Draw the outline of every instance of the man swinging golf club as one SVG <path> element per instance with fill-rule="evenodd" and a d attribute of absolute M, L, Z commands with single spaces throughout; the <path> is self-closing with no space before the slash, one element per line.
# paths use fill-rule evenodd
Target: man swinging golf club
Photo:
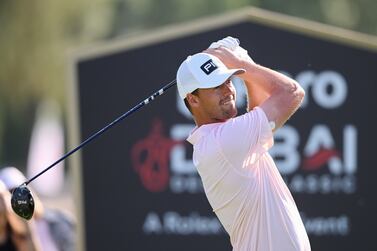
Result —
<path fill-rule="evenodd" d="M 283 125 L 298 108 L 304 97 L 304 91 L 297 82 L 275 71 L 256 64 L 240 46 L 238 40 L 230 36 L 213 44 L 206 51 L 188 57 L 180 66 L 177 73 L 177 83 L 179 94 L 192 114 L 197 126 L 187 139 L 193 146 L 193 161 L 201 177 L 206 195 L 213 210 L 228 233 L 234 251 L 307 251 L 311 249 L 308 237 L 296 205 L 275 164 L 267 151 L 273 146 L 273 132 Z M 231 79 L 236 75 L 244 79 L 248 97 L 248 112 L 238 117 L 235 102 L 236 93 Z"/>
<path fill-rule="evenodd" d="M 256 64 L 239 45 L 238 40 L 229 37 L 212 44 L 204 53 L 199 53 L 189 57 L 182 63 L 177 72 L 177 81 L 172 81 L 81 143 L 35 176 L 13 190 L 11 202 L 13 210 L 21 217 L 29 219 L 33 216 L 34 206 L 33 197 L 27 185 L 66 158 L 94 140 L 116 124 L 146 105 L 177 83 L 179 94 L 193 115 L 197 126 L 187 140 L 194 145 L 193 160 L 202 179 L 208 200 L 229 235 L 234 251 L 249 251 L 272 250 L 287 251 L 300 250 L 305 251 L 310 250 L 310 244 L 303 224 L 292 196 L 283 181 L 272 159 L 267 151 L 273 144 L 273 131 L 281 127 L 298 108 L 304 96 L 304 91 L 295 81 L 275 71 Z M 236 75 L 244 79 L 249 100 L 247 113 L 236 118 L 237 110 L 235 104 L 235 90 L 231 79 Z"/>

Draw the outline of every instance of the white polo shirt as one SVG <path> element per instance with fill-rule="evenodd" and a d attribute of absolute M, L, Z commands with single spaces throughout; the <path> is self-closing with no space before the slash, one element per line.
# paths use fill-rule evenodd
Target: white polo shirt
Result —
<path fill-rule="evenodd" d="M 273 145 L 273 134 L 264 111 L 257 107 L 252 111 L 222 123 L 208 124 L 195 128 L 187 140 L 194 146 L 193 161 L 202 180 L 205 192 L 210 204 L 227 232 L 229 233 L 232 246 L 234 251 L 291 251 L 297 250 L 310 251 L 310 244 L 307 234 L 292 196 L 267 150 Z"/>

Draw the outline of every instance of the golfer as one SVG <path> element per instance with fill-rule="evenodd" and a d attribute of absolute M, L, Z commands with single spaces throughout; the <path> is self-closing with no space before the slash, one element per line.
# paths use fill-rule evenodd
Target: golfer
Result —
<path fill-rule="evenodd" d="M 196 125 L 187 140 L 193 145 L 193 161 L 201 177 L 206 195 L 213 210 L 228 233 L 234 251 L 307 251 L 311 249 L 307 234 L 293 198 L 268 151 L 273 145 L 273 132 L 283 125 L 299 107 L 305 95 L 304 91 L 297 82 L 275 71 L 257 64 L 240 48 L 236 39 L 229 37 L 217 42 L 206 51 L 188 57 L 180 66 L 177 73 L 177 82 L 179 94 L 192 114 Z M 234 76 L 242 77 L 246 86 L 248 98 L 248 113 L 238 116 L 235 102 L 236 91 L 231 81 Z"/>

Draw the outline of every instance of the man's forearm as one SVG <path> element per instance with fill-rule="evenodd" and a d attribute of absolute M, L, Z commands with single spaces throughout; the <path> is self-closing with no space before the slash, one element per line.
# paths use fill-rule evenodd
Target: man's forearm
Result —
<path fill-rule="evenodd" d="M 275 90 L 280 89 L 288 91 L 295 87 L 297 83 L 292 79 L 276 71 L 260 65 L 256 64 L 247 64 L 245 68 L 246 72 L 243 77 L 246 82 L 256 85 L 262 90 L 268 94 L 272 94 Z"/>
<path fill-rule="evenodd" d="M 248 64 L 244 67 L 247 72 L 243 74 L 243 78 L 247 89 L 248 98 L 249 102 L 248 106 L 248 110 L 250 110 L 264 102 L 273 92 L 278 91 L 285 91 L 290 92 L 297 87 L 297 83 L 292 79 L 278 72 L 262 66 L 255 64 Z"/>
<path fill-rule="evenodd" d="M 247 111 L 251 111 L 253 109 L 257 106 L 258 106 L 266 100 L 270 95 L 263 90 L 259 85 L 252 82 L 245 81 L 245 85 L 247 90 L 247 102 L 248 100 L 247 107 Z"/>

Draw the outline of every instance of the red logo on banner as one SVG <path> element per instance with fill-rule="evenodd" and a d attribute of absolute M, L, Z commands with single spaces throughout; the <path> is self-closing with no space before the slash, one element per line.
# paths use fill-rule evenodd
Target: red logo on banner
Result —
<path fill-rule="evenodd" d="M 339 157 L 340 153 L 336 150 L 330 149 L 322 149 L 316 153 L 312 156 L 305 159 L 303 164 L 303 168 L 307 170 L 316 170 L 327 163 L 332 157 Z"/>
<path fill-rule="evenodd" d="M 169 159 L 171 148 L 176 144 L 181 143 L 166 137 L 162 134 L 163 128 L 162 123 L 160 119 L 155 119 L 152 124 L 152 127 L 149 134 L 146 138 L 139 140 L 132 148 L 131 153 L 131 157 L 134 169 L 138 173 L 144 187 L 151 192 L 160 192 L 166 189 L 169 182 Z"/>

